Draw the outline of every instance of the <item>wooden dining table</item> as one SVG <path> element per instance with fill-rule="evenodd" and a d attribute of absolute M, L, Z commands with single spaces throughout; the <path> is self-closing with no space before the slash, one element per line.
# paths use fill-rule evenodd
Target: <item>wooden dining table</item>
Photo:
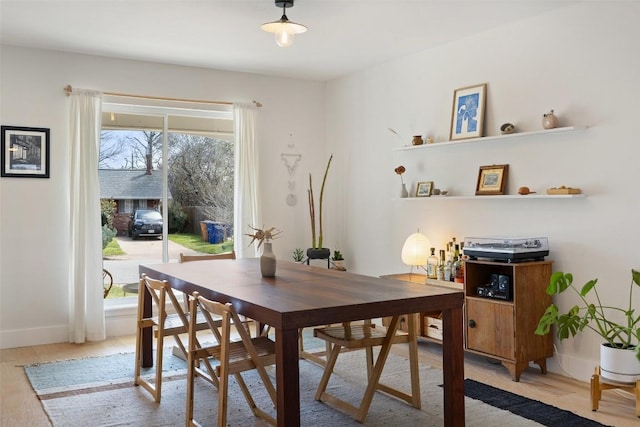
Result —
<path fill-rule="evenodd" d="M 444 423 L 448 426 L 463 426 L 465 422 L 463 333 L 463 293 L 459 290 L 368 276 L 279 260 L 275 277 L 267 278 L 261 276 L 259 258 L 205 261 L 183 263 L 169 263 L 139 266 L 139 271 L 153 278 L 167 280 L 174 289 L 190 294 L 197 291 L 206 298 L 232 304 L 239 313 L 275 330 L 276 358 L 277 426 L 300 426 L 299 364 L 298 329 L 327 324 L 423 312 L 442 311 L 443 327 L 442 353 L 443 363 Z M 152 332 L 149 328 L 143 335 L 143 366 L 152 366 Z M 144 310 L 150 315 L 151 297 L 146 293 L 144 300 Z"/>

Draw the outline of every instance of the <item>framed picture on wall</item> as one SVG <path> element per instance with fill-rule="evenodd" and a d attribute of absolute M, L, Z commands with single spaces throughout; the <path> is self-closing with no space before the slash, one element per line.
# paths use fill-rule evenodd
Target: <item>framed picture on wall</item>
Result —
<path fill-rule="evenodd" d="M 508 171 L 508 165 L 491 165 L 489 166 L 480 166 L 479 171 L 475 195 L 504 195 L 505 193 Z"/>
<path fill-rule="evenodd" d="M 471 138 L 482 137 L 483 133 L 487 83 L 478 85 L 466 87 L 454 91 L 452 110 L 452 115 L 450 133 L 450 140 L 457 140 Z"/>
<path fill-rule="evenodd" d="M 0 172 L 2 177 L 49 178 L 49 161 L 50 157 L 49 138 L 50 132 L 48 128 L 14 127 L 16 126 L 1 126 L 1 165 Z"/>
<path fill-rule="evenodd" d="M 427 181 L 423 182 L 418 182 L 416 186 L 416 197 L 430 197 L 432 192 L 433 186 L 433 181 Z"/>

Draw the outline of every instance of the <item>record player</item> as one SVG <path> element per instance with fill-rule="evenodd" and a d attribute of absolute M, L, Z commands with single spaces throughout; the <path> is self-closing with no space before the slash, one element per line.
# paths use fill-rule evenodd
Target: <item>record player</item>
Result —
<path fill-rule="evenodd" d="M 546 237 L 530 238 L 485 238 L 465 237 L 464 241 L 465 245 L 462 252 L 472 260 L 480 258 L 498 261 L 514 262 L 533 261 L 542 261 L 549 253 L 548 240 Z"/>

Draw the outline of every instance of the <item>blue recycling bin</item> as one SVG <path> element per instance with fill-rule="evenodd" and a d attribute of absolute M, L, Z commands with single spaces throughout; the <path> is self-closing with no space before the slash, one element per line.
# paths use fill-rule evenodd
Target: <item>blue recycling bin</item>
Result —
<path fill-rule="evenodd" d="M 209 244 L 218 244 L 223 242 L 226 238 L 226 224 L 219 222 L 207 221 L 208 240 Z"/>

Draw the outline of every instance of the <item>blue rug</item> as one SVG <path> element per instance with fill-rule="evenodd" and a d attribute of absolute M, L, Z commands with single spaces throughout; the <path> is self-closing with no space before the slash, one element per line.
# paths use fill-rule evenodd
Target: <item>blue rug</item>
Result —
<path fill-rule="evenodd" d="M 122 353 L 103 357 L 93 357 L 30 365 L 25 367 L 25 372 L 36 394 L 42 398 L 47 395 L 76 390 L 121 385 L 126 386 L 133 385 L 135 366 L 135 353 Z M 163 376 L 186 374 L 186 364 L 183 360 L 172 355 L 171 347 L 163 350 Z M 141 369 L 141 375 L 149 376 L 155 373 L 155 367 Z"/>
<path fill-rule="evenodd" d="M 186 363 L 166 350 L 163 365 L 163 396 L 161 404 L 156 404 L 146 391 L 133 385 L 134 357 L 132 353 L 47 363 L 25 367 L 25 371 L 53 426 L 91 425 L 96 426 L 176 426 L 184 423 L 185 381 Z M 466 423 L 468 427 L 561 426 L 602 426 L 597 423 L 560 409 L 470 380 L 465 380 Z M 436 386 L 442 383 L 442 371 L 425 365 L 420 365 L 422 409 L 415 409 L 395 399 L 377 393 L 364 426 L 412 427 L 419 425 L 423 427 L 443 426 L 443 412 L 442 389 Z M 345 414 L 312 399 L 323 370 L 319 366 L 305 361 L 300 361 L 301 422 L 307 426 L 363 426 Z M 332 392 L 349 401 L 357 400 L 364 390 L 366 372 L 364 368 L 362 351 L 340 355 L 332 381 L 329 386 Z M 263 425 L 253 417 L 237 385 L 230 385 L 229 426 Z M 196 414 L 206 424 L 216 424 L 215 392 L 210 384 L 203 380 L 197 383 Z M 383 372 L 383 381 L 400 388 L 408 386 L 407 359 L 391 354 Z M 245 377 L 251 390 L 258 390 L 257 405 L 267 409 L 271 406 L 257 375 L 250 373 Z M 145 375 L 153 375 L 154 368 L 145 370 Z"/>

